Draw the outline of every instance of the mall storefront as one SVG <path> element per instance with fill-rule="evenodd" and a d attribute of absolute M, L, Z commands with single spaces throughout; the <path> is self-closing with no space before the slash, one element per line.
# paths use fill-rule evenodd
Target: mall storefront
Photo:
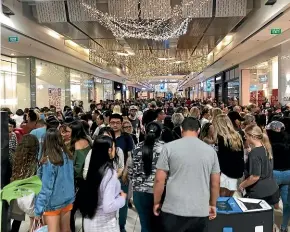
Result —
<path fill-rule="evenodd" d="M 105 99 L 113 100 L 113 82 L 82 72 L 62 66 L 41 60 L 29 57 L 27 58 L 13 58 L 1 55 L 1 71 L 0 84 L 1 96 L 0 103 L 1 107 L 8 107 L 14 112 L 19 108 L 34 107 L 36 106 L 41 107 L 53 105 L 57 107 L 58 110 L 63 109 L 64 105 L 72 106 L 76 105 L 82 100 L 85 111 L 89 109 L 89 105 L 91 100 L 98 102 Z"/>
<path fill-rule="evenodd" d="M 241 64 L 240 63 L 241 68 L 242 94 L 242 104 L 246 105 L 250 103 L 261 105 L 267 102 L 272 103 L 270 104 L 275 105 L 279 102 L 283 103 L 287 103 L 287 101 L 283 101 L 283 97 L 287 96 L 287 76 L 289 64 L 282 59 L 283 55 L 287 56 L 287 53 L 290 54 L 289 47 L 287 52 L 287 45 L 280 45 L 280 46 L 269 50 Z M 284 46 L 284 52 L 282 46 Z"/>

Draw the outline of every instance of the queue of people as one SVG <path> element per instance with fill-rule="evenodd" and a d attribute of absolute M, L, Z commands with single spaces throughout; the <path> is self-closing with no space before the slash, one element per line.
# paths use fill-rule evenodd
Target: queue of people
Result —
<path fill-rule="evenodd" d="M 138 99 L 125 102 L 119 101 L 102 101 L 98 104 L 92 103 L 88 112 L 83 112 L 83 108 L 75 106 L 73 110 L 67 106 L 60 112 L 54 106 L 21 110 L 17 110 L 15 115 L 8 109 L 2 109 L 9 112 L 9 152 L 11 168 L 11 182 L 38 175 L 42 182 L 42 187 L 34 202 L 34 215 L 28 215 L 32 223 L 42 218 L 50 231 L 59 232 L 76 231 L 75 222 L 77 210 L 82 214 L 82 227 L 85 232 L 93 231 L 108 232 L 126 232 L 126 224 L 129 206 L 133 205 L 139 215 L 142 232 L 160 231 L 165 232 L 206 231 L 208 219 L 214 220 L 216 216 L 216 201 L 219 196 L 231 197 L 239 191 L 242 196 L 266 200 L 272 207 L 277 207 L 281 197 L 283 205 L 283 220 L 280 230 L 286 232 L 290 217 L 290 199 L 288 199 L 290 182 L 290 165 L 289 150 L 290 127 L 289 118 L 290 106 L 272 106 L 268 104 L 261 106 L 251 104 L 246 107 L 240 107 L 235 100 L 229 106 L 209 100 L 204 102 L 199 100 L 174 99 L 170 101 L 159 99 L 151 101 Z M 25 215 L 14 201 L 10 208 L 12 223 L 11 232 L 18 231 Z"/>

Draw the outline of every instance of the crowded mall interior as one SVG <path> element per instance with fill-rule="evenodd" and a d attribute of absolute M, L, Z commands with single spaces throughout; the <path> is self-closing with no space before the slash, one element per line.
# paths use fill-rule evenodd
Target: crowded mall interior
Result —
<path fill-rule="evenodd" d="M 219 232 L 290 232 L 290 0 L 1 0 L 1 35 L 0 99 L 1 125 L 1 154 L 0 231 L 7 232 Z"/>

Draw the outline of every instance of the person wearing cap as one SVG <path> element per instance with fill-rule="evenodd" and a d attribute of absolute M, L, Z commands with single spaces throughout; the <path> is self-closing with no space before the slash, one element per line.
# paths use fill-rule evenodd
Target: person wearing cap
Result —
<path fill-rule="evenodd" d="M 33 130 L 29 133 L 36 136 L 39 142 L 39 148 L 38 161 L 41 157 L 42 149 L 42 146 L 43 140 L 47 130 L 51 128 L 58 128 L 60 124 L 58 119 L 55 116 L 51 115 L 45 120 L 45 122 L 41 127 Z"/>
<path fill-rule="evenodd" d="M 246 143 L 246 139 L 245 134 L 241 128 L 241 123 L 246 120 L 242 117 L 241 116 L 238 112 L 234 111 L 230 111 L 228 114 L 228 116 L 231 121 L 233 125 L 235 130 L 240 134 L 242 138 L 244 143 Z M 243 144 L 246 146 L 247 146 L 247 144 Z"/>
<path fill-rule="evenodd" d="M 129 112 L 128 119 L 131 123 L 133 128 L 133 134 L 137 136 L 137 138 L 139 137 L 139 133 L 141 128 L 140 120 L 137 117 L 137 115 L 138 107 L 134 105 L 131 105 L 129 108 Z"/>

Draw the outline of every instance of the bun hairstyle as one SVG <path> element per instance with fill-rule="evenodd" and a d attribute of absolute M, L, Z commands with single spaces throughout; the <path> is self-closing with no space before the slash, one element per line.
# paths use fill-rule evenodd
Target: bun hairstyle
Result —
<path fill-rule="evenodd" d="M 273 157 L 272 148 L 268 137 L 262 130 L 259 126 L 255 125 L 250 125 L 245 128 L 245 133 L 249 136 L 255 139 L 260 140 L 262 144 L 265 148 L 269 159 L 273 159 Z"/>
<path fill-rule="evenodd" d="M 146 176 L 149 176 L 152 172 L 153 151 L 154 145 L 156 141 L 160 138 L 162 129 L 161 130 L 161 126 L 156 122 L 150 122 L 146 127 L 146 134 L 144 142 L 142 149 L 142 154 L 143 168 Z"/>

